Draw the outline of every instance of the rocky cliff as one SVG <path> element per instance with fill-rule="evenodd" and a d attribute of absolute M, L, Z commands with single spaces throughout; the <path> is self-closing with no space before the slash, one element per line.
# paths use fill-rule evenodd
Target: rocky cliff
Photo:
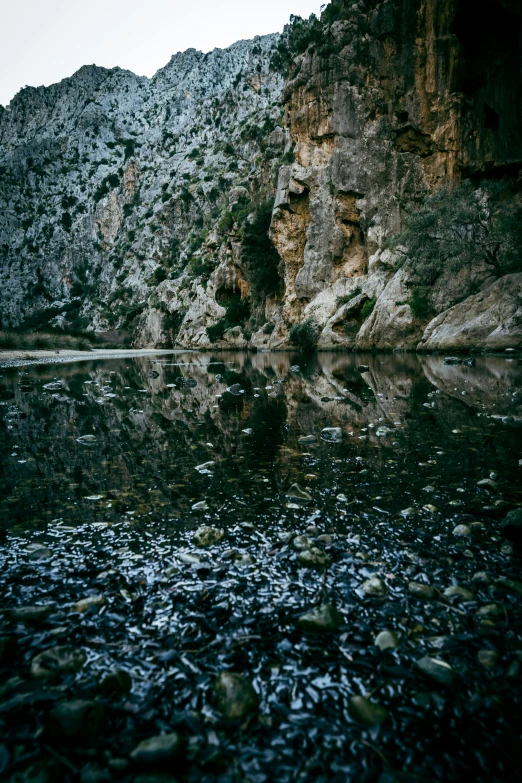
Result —
<path fill-rule="evenodd" d="M 496 277 L 486 267 L 479 269 L 472 297 L 464 296 L 458 275 L 442 268 L 431 288 L 432 312 L 420 316 L 411 305 L 412 274 L 388 240 L 402 230 L 407 207 L 442 185 L 458 181 L 505 178 L 516 184 L 522 166 L 522 12 L 516 0 L 384 0 L 333 0 L 320 21 L 296 22 L 283 35 L 261 38 L 206 55 L 191 50 L 176 57 L 150 81 L 120 70 L 84 69 L 55 87 L 23 90 L 0 115 L 0 247 L 3 254 L 0 298 L 3 326 L 45 320 L 103 331 L 128 330 L 137 345 L 228 346 L 285 347 L 291 326 L 308 320 L 317 326 L 320 348 L 375 349 L 503 348 L 519 345 L 522 339 L 522 274 Z M 273 247 L 258 236 L 265 228 L 259 216 L 275 196 L 270 232 Z M 271 267 L 271 284 L 263 291 L 255 264 Z"/>

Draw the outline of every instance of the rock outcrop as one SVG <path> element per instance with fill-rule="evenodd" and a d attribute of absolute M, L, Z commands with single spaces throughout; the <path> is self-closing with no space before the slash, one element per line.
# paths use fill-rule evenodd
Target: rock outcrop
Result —
<path fill-rule="evenodd" d="M 478 346 L 494 350 L 501 350 L 522 344 L 522 274 L 512 274 L 502 278 L 478 294 L 470 297 L 442 313 L 428 325 L 417 349 L 426 351 L 455 349 L 464 350 Z"/>
<path fill-rule="evenodd" d="M 178 55 L 150 81 L 119 69 L 107 70 L 90 65 L 52 88 L 24 89 L 0 115 L 0 307 L 3 327 L 52 324 L 128 333 L 135 345 L 210 347 L 209 327 L 219 327 L 211 338 L 218 347 L 285 348 L 291 326 L 308 318 L 318 324 L 319 348 L 433 350 L 512 347 L 520 344 L 520 285 L 510 278 L 481 277 L 478 293 L 463 302 L 454 274 L 442 270 L 433 290 L 434 318 L 417 316 L 410 307 L 412 279 L 388 240 L 404 226 L 405 207 L 439 186 L 471 177 L 517 177 L 522 164 L 522 11 L 516 0 L 366 0 L 334 0 L 317 37 L 293 49 L 292 29 L 204 55 L 193 50 Z M 279 282 L 266 297 L 253 296 L 252 271 L 244 257 L 244 226 L 254 222 L 257 206 L 275 198 L 270 235 L 279 256 Z M 230 304 L 248 299 L 250 316 L 227 321 Z M 285 49 L 289 70 L 276 57 Z"/>

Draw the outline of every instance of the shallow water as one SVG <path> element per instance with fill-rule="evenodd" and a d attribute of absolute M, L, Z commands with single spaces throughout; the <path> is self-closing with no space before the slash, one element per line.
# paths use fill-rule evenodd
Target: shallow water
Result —
<path fill-rule="evenodd" d="M 0 381 L 4 433 L 1 450 L 0 517 L 10 529 L 39 528 L 60 518 L 70 524 L 131 518 L 184 531 L 203 516 L 190 512 L 193 504 L 206 498 L 210 508 L 206 517 L 227 525 L 240 516 L 269 526 L 282 515 L 293 517 L 285 508 L 284 492 L 294 481 L 309 486 L 315 506 L 328 515 L 370 518 L 392 515 L 409 506 L 436 505 L 441 514 L 453 514 L 474 504 L 477 480 L 498 471 L 504 494 L 512 495 L 518 491 L 521 428 L 492 418 L 496 416 L 522 417 L 522 394 L 512 395 L 522 388 L 522 366 L 515 360 L 478 358 L 475 367 L 443 365 L 443 357 L 401 355 L 369 356 L 323 354 L 307 360 L 287 354 L 206 354 L 183 353 L 160 359 L 117 360 L 5 370 Z M 322 428 L 341 427 L 345 437 L 337 446 L 320 440 Z M 315 434 L 318 444 L 298 445 L 298 437 Z M 202 475 L 195 467 L 213 461 L 210 472 Z M 234 395 L 224 391 L 239 381 L 242 393 Z M 81 445 L 77 439 L 90 434 L 97 440 Z M 371 369 L 362 375 L 356 368 L 363 363 Z M 349 502 L 336 501 L 337 494 L 346 494 Z M 55 381 L 58 388 L 44 388 Z"/>
<path fill-rule="evenodd" d="M 159 357 L 5 369 L 0 380 L 0 517 L 5 535 L 2 550 L 3 628 L 19 652 L 1 663 L 3 680 L 16 673 L 32 695 L 29 665 L 36 652 L 66 642 L 83 649 L 88 659 L 81 671 L 64 677 L 59 696 L 54 691 L 8 706 L 9 728 L 0 749 L 0 772 L 37 767 L 53 779 L 76 780 L 82 769 L 98 770 L 101 779 L 134 780 L 137 773 L 127 758 L 139 739 L 176 728 L 187 746 L 179 780 L 361 780 L 515 780 L 522 651 L 518 556 L 501 536 L 500 520 L 522 502 L 522 366 L 516 358 L 478 357 L 474 366 L 445 365 L 441 356 L 322 354 L 308 358 L 290 354 L 180 353 Z M 50 705 L 79 695 L 105 703 L 116 740 L 102 736 L 46 739 Z M 261 698 L 260 710 L 241 728 L 222 722 L 212 697 L 212 681 L 223 668 L 246 674 Z M 335 635 L 311 637 L 295 629 L 298 616 L 325 601 L 337 606 L 345 623 Z M 364 728 L 349 714 L 349 698 L 372 693 L 391 715 L 382 728 Z M 121 667 L 133 675 L 132 691 L 118 707 L 104 702 L 96 687 L 102 673 Z M 420 675 L 415 662 L 428 654 L 452 665 L 455 680 L 450 690 Z M 9 618 L 12 607 L 53 602 L 53 612 L 36 631 Z M 224 540 L 206 549 L 196 548 L 193 533 L 201 524 L 223 529 Z M 300 545 L 319 548 L 326 556 L 326 568 L 308 569 L 299 560 Z M 400 650 L 381 653 L 372 642 L 382 629 L 394 629 L 401 641 Z M 433 585 L 434 600 L 421 601 L 408 591 L 410 581 Z M 76 601 L 102 594 L 104 603 L 85 614 L 70 610 Z M 380 598 L 366 594 L 363 583 L 378 575 L 387 590 Z M 457 584 L 471 593 L 466 597 L 444 597 L 444 589 Z M 341 442 L 325 441 L 324 428 L 341 428 Z M 496 655 L 494 666 L 486 667 L 476 657 L 485 650 Z M 500 611 L 494 619 L 476 612 L 494 602 Z M 112 755 L 127 761 L 120 771 L 107 765 Z M 34 758 L 16 762 L 16 743 Z M 295 483 L 310 497 L 298 499 L 289 490 Z M 8 704 L 20 690 L 0 689 Z"/>

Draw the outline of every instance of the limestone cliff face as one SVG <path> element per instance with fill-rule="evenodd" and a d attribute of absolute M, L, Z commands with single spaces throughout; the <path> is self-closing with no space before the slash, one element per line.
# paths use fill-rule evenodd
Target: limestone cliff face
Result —
<path fill-rule="evenodd" d="M 0 114 L 0 309 L 3 328 L 23 324 L 65 324 L 102 331 L 127 331 L 138 345 L 168 344 L 179 334 L 179 342 L 189 345 L 209 343 L 204 329 L 225 313 L 219 302 L 229 292 L 243 291 L 245 283 L 237 263 L 240 248 L 236 225 L 230 214 L 234 207 L 248 209 L 251 199 L 273 196 L 279 166 L 290 140 L 281 126 L 283 75 L 269 66 L 280 36 L 274 35 L 239 42 L 230 48 L 205 55 L 192 49 L 177 55 L 150 80 L 122 70 L 85 67 L 69 79 L 47 88 L 24 88 Z"/>
<path fill-rule="evenodd" d="M 522 161 L 522 102 L 521 11 L 518 3 L 471 2 L 464 0 L 386 0 L 382 2 L 354 2 L 349 20 L 337 21 L 327 30 L 328 47 L 311 47 L 296 59 L 284 92 L 287 123 L 294 146 L 296 163 L 281 170 L 272 227 L 273 240 L 284 262 L 286 291 L 283 313 L 288 323 L 311 317 L 322 327 L 320 347 L 396 348 L 437 347 L 432 326 L 426 330 L 430 337 L 421 342 L 427 324 L 415 319 L 407 303 L 409 281 L 386 246 L 386 239 L 402 228 L 404 203 L 442 184 L 475 175 L 517 174 Z M 435 294 L 440 312 L 453 305 L 452 279 L 442 276 Z M 373 314 L 363 322 L 360 311 L 366 300 L 378 298 Z M 472 347 L 464 338 L 458 347 Z M 493 305 L 494 294 L 483 300 Z M 520 339 L 512 334 L 505 342 Z"/>
<path fill-rule="evenodd" d="M 432 293 L 438 315 L 431 324 L 414 316 L 408 303 L 412 282 L 386 244 L 403 226 L 405 205 L 442 184 L 470 177 L 517 176 L 522 168 L 522 11 L 518 0 L 354 0 L 346 18 L 323 26 L 321 43 L 313 43 L 294 57 L 287 74 L 274 65 L 274 54 L 284 37 L 268 36 L 205 55 L 193 50 L 175 56 L 151 81 L 118 69 L 110 71 L 91 66 L 52 88 L 24 89 L 0 115 L 0 310 L 4 327 L 32 322 L 72 325 L 103 331 L 128 331 L 136 345 L 209 347 L 207 329 L 224 318 L 228 304 L 251 294 L 251 282 L 242 252 L 243 226 L 253 221 L 255 205 L 275 197 L 270 235 L 279 255 L 280 289 L 255 306 L 249 323 L 230 325 L 216 346 L 271 348 L 286 347 L 291 326 L 310 317 L 320 328 L 319 348 L 443 349 L 519 345 L 521 332 L 519 286 L 485 277 L 474 301 L 458 305 L 458 281 L 442 273 Z M 467 310 L 473 311 L 474 328 L 465 327 Z M 498 317 L 509 325 L 497 330 Z M 368 318 L 365 303 L 375 304 Z"/>

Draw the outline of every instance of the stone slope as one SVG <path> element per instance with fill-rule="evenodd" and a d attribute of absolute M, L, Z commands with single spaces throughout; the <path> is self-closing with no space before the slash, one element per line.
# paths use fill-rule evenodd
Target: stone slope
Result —
<path fill-rule="evenodd" d="M 156 343 L 166 339 L 167 302 L 177 291 L 176 312 L 189 311 L 201 266 L 206 271 L 218 267 L 232 289 L 238 284 L 232 259 L 235 249 L 227 234 L 217 232 L 219 221 L 234 203 L 248 202 L 252 194 L 270 194 L 288 139 L 280 127 L 283 77 L 268 67 L 278 35 L 239 42 L 227 50 L 217 50 L 207 55 L 191 50 L 178 54 L 150 80 L 119 69 L 84 67 L 71 78 L 49 88 L 25 88 L 0 115 L 0 246 L 2 254 L 0 300 L 3 326 L 16 326 L 35 314 L 44 322 L 55 313 L 54 324 L 73 319 L 73 324 L 98 330 L 132 329 L 139 343 Z M 201 294 L 211 318 L 222 310 L 216 300 Z M 189 327 L 187 341 L 195 336 Z"/>
<path fill-rule="evenodd" d="M 486 268 L 477 270 L 479 297 L 462 303 L 462 279 L 443 270 L 432 290 L 435 319 L 416 317 L 409 304 L 413 280 L 388 242 L 404 226 L 405 206 L 440 186 L 469 177 L 517 177 L 522 164 L 522 10 L 515 0 L 440 0 L 336 0 L 332 5 L 350 11 L 322 26 L 319 38 L 293 50 L 291 30 L 203 55 L 193 49 L 177 55 L 149 81 L 122 70 L 88 66 L 53 88 L 24 89 L 0 115 L 0 308 L 4 327 L 45 323 L 129 334 L 136 346 L 209 347 L 208 327 L 225 324 L 214 340 L 217 347 L 285 348 L 292 325 L 310 319 L 318 325 L 319 348 L 427 350 L 489 348 L 500 310 L 514 314 L 502 335 L 502 348 L 520 344 L 518 288 L 502 278 L 497 286 Z M 280 287 L 261 301 L 255 297 L 243 246 L 245 225 L 255 222 L 256 207 L 275 197 L 270 236 L 279 256 Z M 251 316 L 225 323 L 228 306 L 246 299 Z M 484 326 L 482 330 L 465 326 L 468 311 Z M 277 55 L 286 49 L 289 69 L 277 64 Z M 484 291 L 502 291 L 499 303 Z"/>

